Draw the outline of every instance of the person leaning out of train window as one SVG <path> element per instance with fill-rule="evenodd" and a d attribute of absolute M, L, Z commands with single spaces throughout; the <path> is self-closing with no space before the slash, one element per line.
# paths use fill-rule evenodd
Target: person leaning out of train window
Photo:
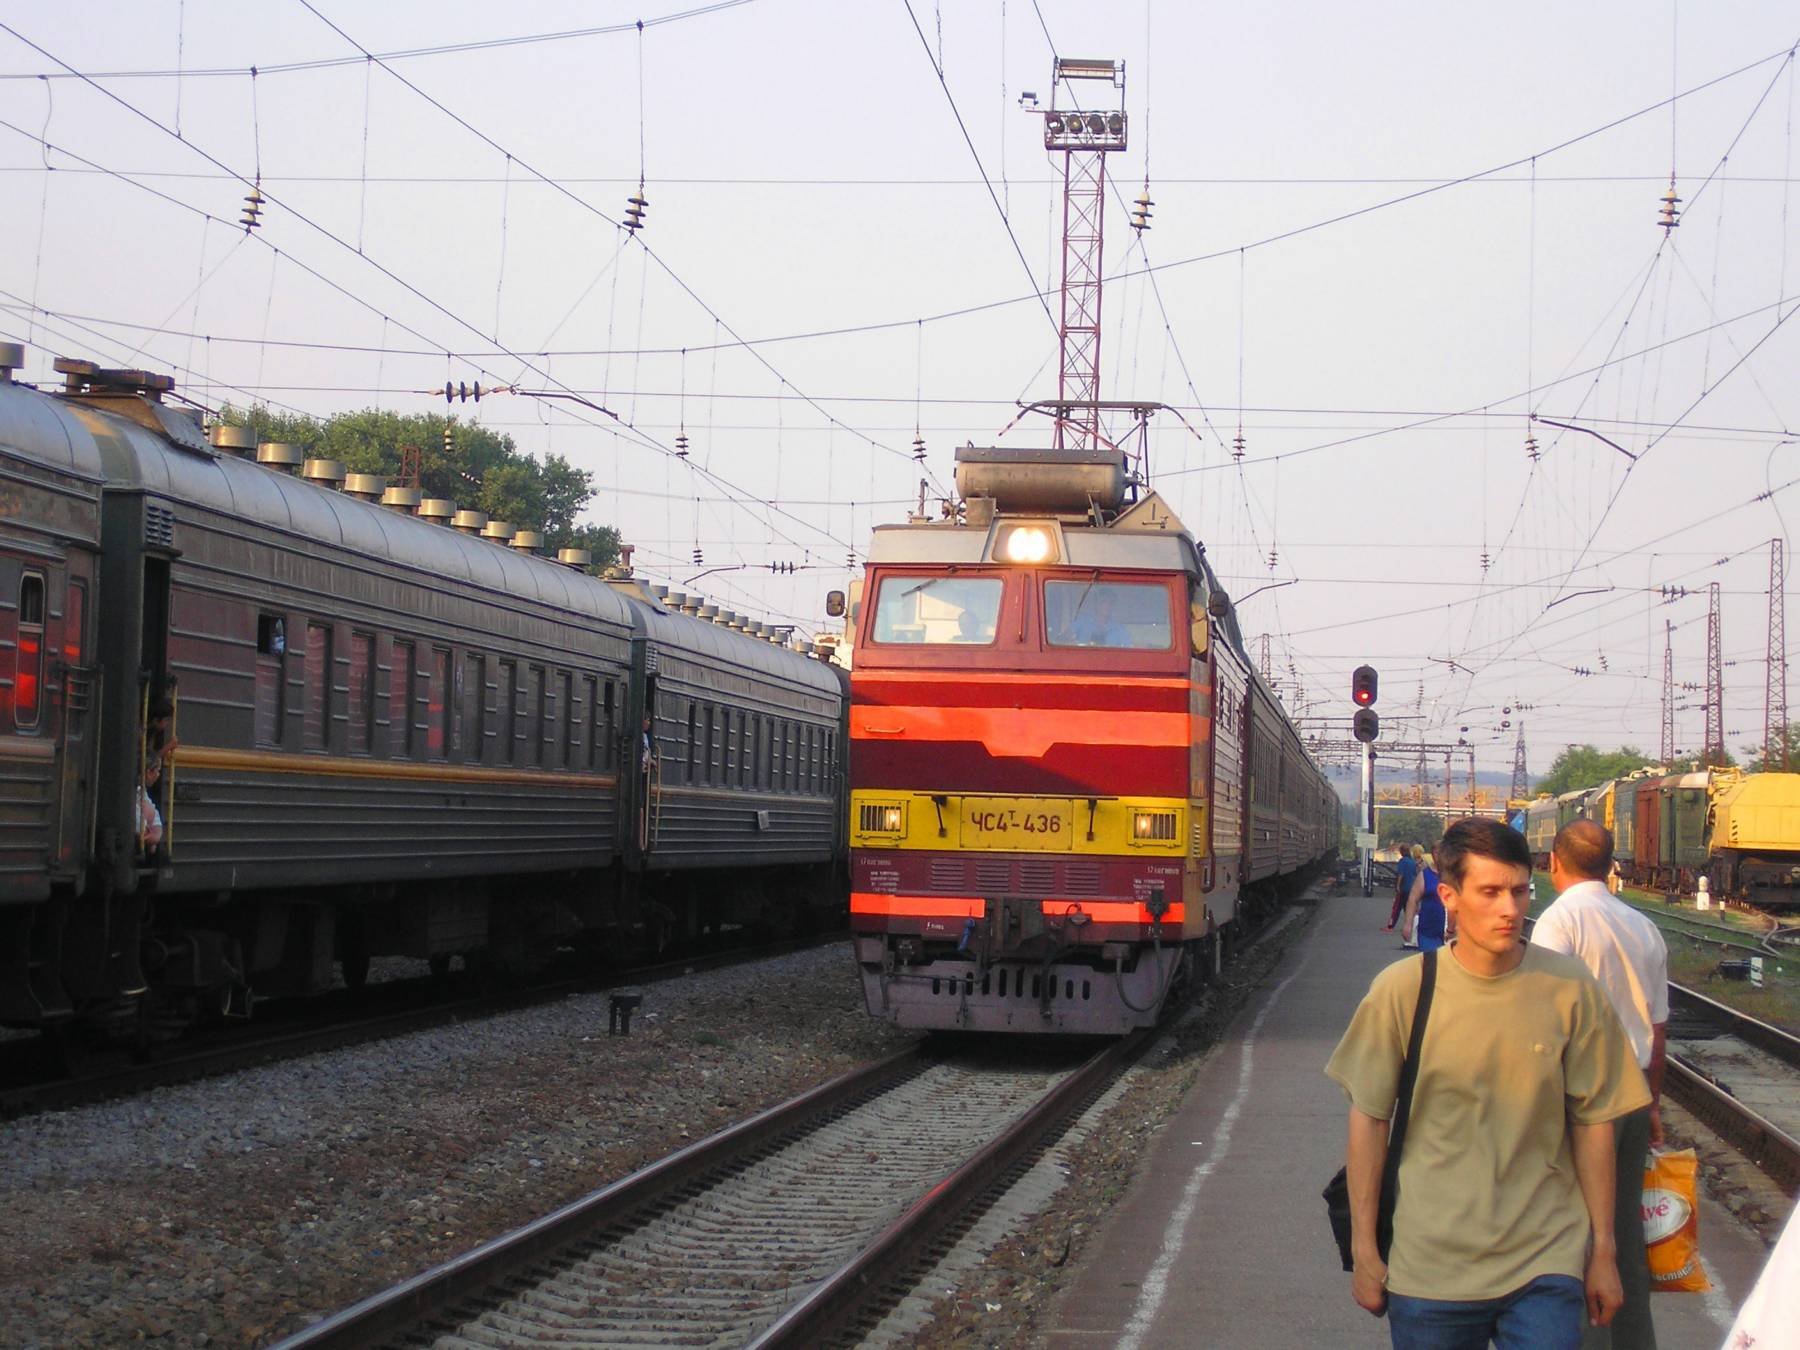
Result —
<path fill-rule="evenodd" d="M 641 767 L 643 772 L 648 773 L 652 771 L 655 765 L 655 757 L 652 719 L 647 715 L 643 720 L 641 734 Z"/>

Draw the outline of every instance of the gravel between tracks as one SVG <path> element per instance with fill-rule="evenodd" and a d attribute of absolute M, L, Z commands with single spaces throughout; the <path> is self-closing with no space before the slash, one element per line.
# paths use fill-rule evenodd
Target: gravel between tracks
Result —
<path fill-rule="evenodd" d="M 900 1046 L 911 1038 L 867 1017 L 845 943 L 651 986 L 629 1038 L 608 1037 L 605 994 L 155 1092 L 143 1098 L 0 1125 L 0 1341 L 25 1347 L 110 1344 L 147 1338 L 171 1345 L 260 1344 L 513 1227 L 736 1120 Z"/>

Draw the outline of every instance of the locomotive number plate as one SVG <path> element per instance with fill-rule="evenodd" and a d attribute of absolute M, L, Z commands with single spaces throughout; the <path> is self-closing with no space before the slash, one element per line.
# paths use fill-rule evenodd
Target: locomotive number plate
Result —
<path fill-rule="evenodd" d="M 1073 806 L 1068 800 L 996 798 L 964 798 L 959 842 L 963 848 L 1038 851 L 1071 849 L 1074 833 Z"/>

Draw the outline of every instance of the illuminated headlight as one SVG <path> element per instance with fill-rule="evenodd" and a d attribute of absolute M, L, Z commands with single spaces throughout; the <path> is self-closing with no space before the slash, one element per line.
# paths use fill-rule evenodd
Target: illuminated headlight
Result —
<path fill-rule="evenodd" d="M 1055 551 L 1052 531 L 1046 526 L 1017 526 L 1010 529 L 1001 542 L 1000 553 L 1005 561 L 1022 564 L 1041 564 L 1053 560 Z"/>
<path fill-rule="evenodd" d="M 1141 810 L 1133 812 L 1132 823 L 1132 842 L 1141 843 L 1171 842 L 1176 839 L 1177 816 L 1174 811 Z"/>
<path fill-rule="evenodd" d="M 901 835 L 904 829 L 904 808 L 897 804 L 875 803 L 863 803 L 859 811 L 859 829 L 864 834 L 882 834 Z"/>

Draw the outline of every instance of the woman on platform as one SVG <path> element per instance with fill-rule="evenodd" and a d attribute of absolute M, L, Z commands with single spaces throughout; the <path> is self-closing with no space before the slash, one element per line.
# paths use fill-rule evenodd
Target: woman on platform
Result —
<path fill-rule="evenodd" d="M 1435 870 L 1435 859 L 1420 849 L 1419 869 L 1407 905 L 1402 946 L 1422 950 L 1431 950 L 1443 947 L 1449 936 L 1447 913 L 1439 896 L 1439 877 Z"/>

